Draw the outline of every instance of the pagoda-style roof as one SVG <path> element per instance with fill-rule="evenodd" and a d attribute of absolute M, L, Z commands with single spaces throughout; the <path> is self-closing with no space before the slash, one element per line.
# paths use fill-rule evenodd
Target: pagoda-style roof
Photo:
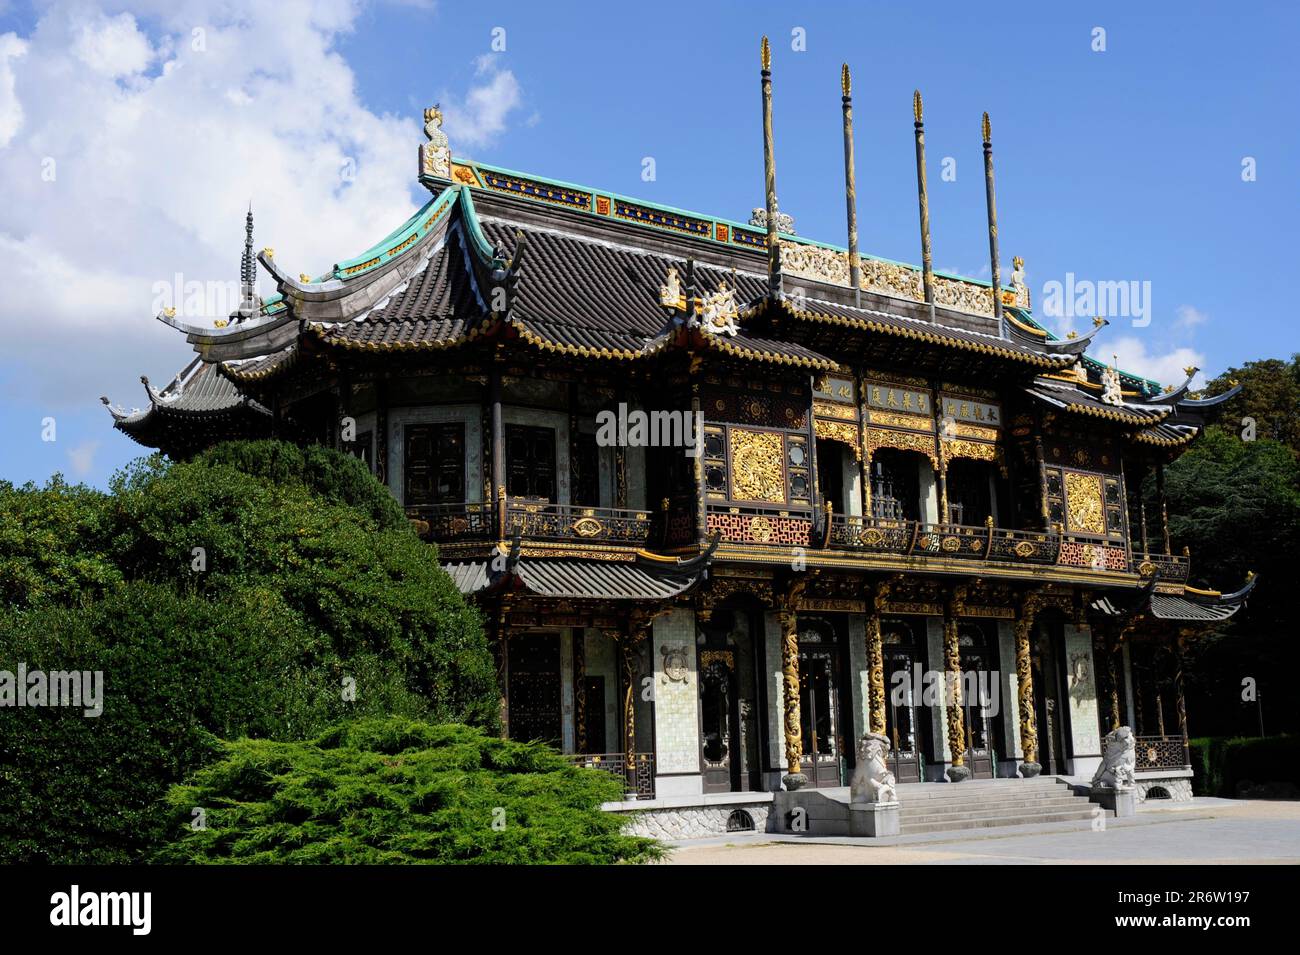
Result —
<path fill-rule="evenodd" d="M 1161 594 L 1154 585 L 1144 588 L 1136 598 L 1113 598 L 1104 596 L 1093 601 L 1090 606 L 1093 611 L 1104 617 L 1125 618 L 1145 615 L 1158 620 L 1174 622 L 1205 623 L 1219 622 L 1228 619 L 1244 607 L 1257 582 L 1257 576 L 1250 574 L 1244 586 L 1236 592 L 1228 594 L 1188 587 L 1180 594 Z"/>
<path fill-rule="evenodd" d="M 491 562 L 486 560 L 453 562 L 443 565 L 459 589 L 465 595 L 508 590 L 543 598 L 630 601 L 662 601 L 686 592 L 704 579 L 704 565 L 686 573 L 653 570 L 633 563 L 572 559 L 526 558 L 511 560 L 506 569 L 497 573 L 491 572 Z"/>
<path fill-rule="evenodd" d="M 1165 422 L 1199 428 L 1201 416 L 1181 391 L 1171 400 L 1158 400 L 1155 383 L 1118 372 L 1126 397 L 1118 406 L 1101 400 L 1096 379 L 1105 367 L 1084 354 L 1094 335 L 1059 340 L 1033 320 L 1024 284 L 995 290 L 1005 305 L 1003 322 L 993 316 L 993 289 L 986 283 L 935 273 L 935 302 L 922 301 L 917 267 L 864 255 L 860 288 L 851 288 L 845 249 L 780 232 L 781 267 L 770 276 L 766 231 L 752 226 L 478 163 L 453 161 L 448 178 L 422 176 L 434 197 L 381 241 L 319 274 L 293 276 L 267 248 L 255 259 L 276 283 L 276 294 L 204 329 L 165 313 L 159 319 L 182 330 L 204 363 L 217 366 L 230 408 L 267 393 L 256 386 L 335 350 L 377 354 L 433 352 L 485 342 L 598 363 L 656 362 L 675 352 L 713 352 L 731 361 L 761 363 L 783 372 L 820 374 L 863 362 L 946 378 L 1007 379 L 1053 407 L 1117 422 L 1143 443 L 1175 448 L 1185 430 L 1147 431 Z M 245 264 L 252 267 L 250 217 Z"/>
<path fill-rule="evenodd" d="M 147 378 L 142 378 L 149 401 L 148 408 L 127 410 L 111 405 L 107 397 L 100 398 L 114 418 L 114 426 L 137 442 L 148 447 L 170 447 L 183 454 L 198 450 L 218 441 L 236 437 L 265 437 L 271 434 L 271 415 L 267 408 L 243 394 L 234 383 L 222 375 L 218 366 L 195 359 L 162 390 L 153 389 Z"/>

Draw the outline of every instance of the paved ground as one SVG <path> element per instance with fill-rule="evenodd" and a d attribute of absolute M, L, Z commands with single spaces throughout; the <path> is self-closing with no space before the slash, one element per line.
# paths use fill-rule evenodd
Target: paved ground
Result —
<path fill-rule="evenodd" d="M 1180 809 L 1144 809 L 1134 820 L 1111 820 L 1104 831 L 1049 825 L 1017 828 L 1014 832 L 943 833 L 906 844 L 868 845 L 865 841 L 833 838 L 819 839 L 758 834 L 678 844 L 670 856 L 669 864 L 722 865 L 773 864 L 1145 864 L 1220 864 L 1225 863 L 1300 864 L 1300 802 L 1199 799 Z"/>

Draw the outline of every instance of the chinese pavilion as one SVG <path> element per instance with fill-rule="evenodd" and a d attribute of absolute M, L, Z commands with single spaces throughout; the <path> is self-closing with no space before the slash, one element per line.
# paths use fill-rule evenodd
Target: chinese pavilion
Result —
<path fill-rule="evenodd" d="M 1188 382 L 1168 389 L 1085 354 L 1104 321 L 1083 337 L 1056 338 L 1035 321 L 1020 259 L 1007 285 L 1000 280 L 990 128 L 983 123 L 992 283 L 936 273 L 931 265 L 921 96 L 914 101 L 922 254 L 919 268 L 858 254 L 849 69 L 842 74 L 848 248 L 802 239 L 777 207 L 769 54 L 764 40 L 762 95 L 767 201 L 745 224 L 453 157 L 437 108 L 428 111 L 418 176 L 433 198 L 380 243 L 318 275 L 290 274 L 267 248 L 255 258 L 276 284 L 274 296 L 258 297 L 249 213 L 240 310 L 210 328 L 187 326 L 169 310 L 158 318 L 184 332 L 198 357 L 140 411 L 111 408 L 116 427 L 140 443 L 182 457 L 223 438 L 275 436 L 352 451 L 395 495 L 462 591 L 483 608 L 499 660 L 502 721 L 511 738 L 549 740 L 584 762 L 625 774 L 631 796 L 657 799 L 845 785 L 863 733 L 884 733 L 899 782 L 1093 772 L 1104 734 L 1124 723 L 1137 734 L 1139 788 L 1191 796 L 1179 647 L 1196 628 L 1234 614 L 1254 582 L 1229 595 L 1193 586 L 1188 553 L 1171 553 L 1162 475 L 1227 397 L 1192 398 Z M 1153 473 L 1159 504 L 1147 508 L 1139 489 Z M 602 430 L 608 415 L 649 426 Z M 673 440 L 656 440 L 670 421 L 686 422 Z"/>

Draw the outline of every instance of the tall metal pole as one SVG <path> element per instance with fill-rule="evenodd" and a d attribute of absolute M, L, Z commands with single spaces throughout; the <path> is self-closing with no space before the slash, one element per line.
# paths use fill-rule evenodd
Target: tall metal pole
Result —
<path fill-rule="evenodd" d="M 855 294 L 855 302 L 860 303 L 861 266 L 858 245 L 854 145 L 853 139 L 851 81 L 849 66 L 844 63 L 841 76 L 846 198 L 850 282 Z"/>
<path fill-rule="evenodd" d="M 923 104 L 920 92 L 916 89 L 913 100 L 915 140 L 920 224 L 922 245 L 922 264 L 924 299 L 929 306 L 930 318 L 934 320 L 934 298 L 933 275 L 926 175 L 924 127 L 923 120 Z"/>
<path fill-rule="evenodd" d="M 991 141 L 991 126 L 988 113 L 984 111 L 982 119 L 983 149 L 986 185 L 986 198 L 992 286 L 993 313 L 998 326 L 999 337 L 1006 338 L 1006 334 L 1001 297 L 999 254 L 994 176 Z"/>
<path fill-rule="evenodd" d="M 778 207 L 776 189 L 776 177 L 773 134 L 772 107 L 771 56 L 768 38 L 764 36 L 761 42 L 761 78 L 765 179 L 765 201 L 769 274 L 769 295 L 778 299 L 782 297 L 781 257 L 778 237 L 777 220 Z"/>

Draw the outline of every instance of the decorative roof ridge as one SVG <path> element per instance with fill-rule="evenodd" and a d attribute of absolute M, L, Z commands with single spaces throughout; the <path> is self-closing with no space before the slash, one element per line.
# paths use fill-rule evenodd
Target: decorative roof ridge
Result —
<path fill-rule="evenodd" d="M 497 195 L 508 194 L 536 204 L 562 208 L 608 221 L 654 229 L 653 224 L 626 218 L 603 215 L 592 208 L 598 196 L 603 199 L 618 200 L 663 212 L 723 225 L 729 230 L 738 230 L 765 240 L 764 230 L 750 223 L 685 209 L 596 187 L 584 185 L 464 158 L 457 157 L 453 165 L 476 171 L 475 182 L 460 182 L 461 186 Z M 560 205 L 514 191 L 495 189 L 481 182 L 481 170 L 587 194 L 586 207 L 570 204 Z M 846 247 L 787 232 L 778 232 L 779 238 L 799 245 L 826 249 L 838 253 L 848 253 Z M 697 235 L 681 232 L 675 234 L 745 251 L 754 254 L 764 254 L 762 248 L 739 243 L 721 242 L 715 238 L 716 230 L 710 235 Z M 940 277 L 992 289 L 992 281 L 935 270 L 933 274 Z M 908 268 L 920 273 L 922 266 L 861 252 L 862 260 Z M 1003 286 L 1004 290 L 1010 291 L 1010 286 Z"/>
<path fill-rule="evenodd" d="M 992 342 L 1005 344 L 1007 339 L 995 334 L 933 321 L 867 307 L 861 305 L 843 304 L 828 300 L 805 295 L 803 300 L 869 314 L 907 322 L 923 328 L 932 328 L 947 332 L 954 332 L 982 337 Z M 1051 353 L 1045 353 L 1045 357 L 1060 357 Z"/>

